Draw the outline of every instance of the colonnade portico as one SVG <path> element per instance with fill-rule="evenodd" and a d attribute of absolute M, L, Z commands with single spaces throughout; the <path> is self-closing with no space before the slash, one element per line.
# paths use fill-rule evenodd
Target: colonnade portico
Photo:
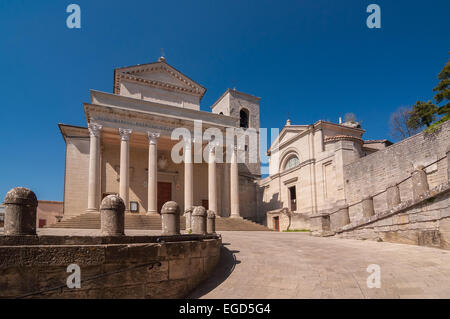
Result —
<path fill-rule="evenodd" d="M 90 134 L 89 172 L 88 195 L 88 205 L 87 212 L 98 212 L 100 200 L 100 177 L 101 173 L 100 164 L 100 150 L 102 126 L 91 122 L 88 126 Z M 147 185 L 148 189 L 148 198 L 147 215 L 159 215 L 158 208 L 158 140 L 160 137 L 160 133 L 154 132 L 147 132 L 148 144 L 148 181 Z M 124 201 L 126 208 L 126 212 L 130 212 L 130 198 L 129 194 L 130 186 L 130 138 L 133 133 L 132 129 L 124 128 L 119 128 L 117 132 L 120 136 L 120 156 L 119 195 Z M 193 159 L 193 141 L 189 139 L 184 141 L 183 157 L 184 161 L 184 205 L 186 211 L 194 206 L 194 182 Z M 214 211 L 217 215 L 218 211 L 217 180 L 217 163 L 215 151 L 217 144 L 209 149 L 208 166 L 208 198 L 209 210 Z M 231 208 L 230 217 L 240 217 L 239 208 L 239 183 L 237 157 L 235 148 L 232 154 L 232 161 L 230 165 L 230 185 L 225 187 L 230 187 L 231 194 L 230 198 L 231 202 Z"/>

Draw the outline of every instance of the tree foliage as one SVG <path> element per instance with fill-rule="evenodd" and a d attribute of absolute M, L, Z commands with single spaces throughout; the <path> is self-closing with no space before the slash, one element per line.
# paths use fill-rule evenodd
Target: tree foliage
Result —
<path fill-rule="evenodd" d="M 426 126 L 428 127 L 433 123 L 436 118 L 436 114 L 438 107 L 431 102 L 433 101 L 424 102 L 419 100 L 413 107 L 410 113 L 410 117 L 407 123 L 408 127 L 414 129 L 418 129 L 421 127 Z"/>
<path fill-rule="evenodd" d="M 450 119 L 450 103 L 448 102 L 450 98 L 450 81 L 449 77 L 450 73 L 450 61 L 448 61 L 438 76 L 440 83 L 432 90 L 437 92 L 434 97 L 436 104 L 434 104 L 431 100 L 427 102 L 419 101 L 415 104 L 409 114 L 409 118 L 407 122 L 408 127 L 416 130 L 424 126 L 430 127 L 438 125 Z M 444 102 L 446 103 L 440 106 L 438 105 Z"/>
<path fill-rule="evenodd" d="M 438 93 L 433 97 L 438 105 L 443 102 L 447 102 L 445 104 L 439 107 L 438 114 L 443 115 L 450 115 L 450 101 L 449 103 L 450 97 L 450 60 L 444 67 L 438 76 L 438 78 L 440 81 L 438 85 L 432 90 Z"/>

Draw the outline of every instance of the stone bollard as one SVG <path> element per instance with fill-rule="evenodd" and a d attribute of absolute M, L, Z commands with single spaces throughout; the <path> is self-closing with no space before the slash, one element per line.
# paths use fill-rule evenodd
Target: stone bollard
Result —
<path fill-rule="evenodd" d="M 412 185 L 413 199 L 416 200 L 423 194 L 429 190 L 429 186 L 428 184 L 426 172 L 424 171 L 424 167 L 423 165 L 419 165 L 416 170 L 412 172 L 411 176 L 412 181 Z"/>
<path fill-rule="evenodd" d="M 4 233 L 8 236 L 32 235 L 36 235 L 36 221 L 38 201 L 34 192 L 26 188 L 18 187 L 10 190 L 6 195 L 4 200 L 5 208 Z"/>
<path fill-rule="evenodd" d="M 192 228 L 192 217 L 193 207 L 190 208 L 184 211 L 184 213 L 186 224 L 186 231 L 188 231 L 189 232 Z"/>
<path fill-rule="evenodd" d="M 101 234 L 104 236 L 120 236 L 124 235 L 125 213 L 125 205 L 123 200 L 117 195 L 109 195 L 103 199 L 101 205 L 100 209 L 101 225 Z"/>
<path fill-rule="evenodd" d="M 333 214 L 330 214 L 330 226 L 332 231 L 334 231 L 350 223 L 349 212 L 348 205 L 343 205 L 345 206 L 340 207 L 338 211 Z"/>
<path fill-rule="evenodd" d="M 310 222 L 310 227 L 313 232 L 320 235 L 324 233 L 325 232 L 329 232 L 331 231 L 330 224 L 330 215 L 329 215 L 321 214 L 323 215 L 318 215 L 311 217 Z"/>
<path fill-rule="evenodd" d="M 198 234 L 205 235 L 206 233 L 206 211 L 204 207 L 200 206 L 194 208 L 192 215 L 192 233 L 194 234 Z"/>
<path fill-rule="evenodd" d="M 369 196 L 367 197 L 366 197 L 362 200 L 362 204 L 363 216 L 366 217 L 370 217 L 374 215 L 375 214 L 374 207 L 373 197 Z"/>
<path fill-rule="evenodd" d="M 208 210 L 207 213 L 207 234 L 215 234 L 215 222 L 216 216 L 214 212 L 210 210 Z"/>
<path fill-rule="evenodd" d="M 386 192 L 386 196 L 387 204 L 388 209 L 391 209 L 396 206 L 400 204 L 401 202 L 400 192 L 399 187 L 397 184 L 392 184 L 387 188 Z"/>
<path fill-rule="evenodd" d="M 164 204 L 161 210 L 162 231 L 162 235 L 170 235 L 168 236 L 176 235 L 180 235 L 180 209 L 177 203 L 173 201 L 169 201 Z"/>

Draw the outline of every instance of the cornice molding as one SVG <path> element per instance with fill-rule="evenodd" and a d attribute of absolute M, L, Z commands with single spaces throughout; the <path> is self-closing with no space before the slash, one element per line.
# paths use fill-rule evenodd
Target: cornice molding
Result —
<path fill-rule="evenodd" d="M 364 142 L 362 139 L 354 136 L 342 135 L 336 135 L 338 136 L 327 137 L 324 139 L 324 143 L 328 143 L 333 142 L 346 140 L 347 141 L 352 141 L 357 142 L 363 144 Z"/>

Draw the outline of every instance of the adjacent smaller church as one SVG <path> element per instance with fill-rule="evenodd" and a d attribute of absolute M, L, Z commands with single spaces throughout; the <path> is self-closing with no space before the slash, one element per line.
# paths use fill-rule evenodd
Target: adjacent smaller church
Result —
<path fill-rule="evenodd" d="M 364 141 L 362 137 L 365 132 L 358 123 L 350 122 L 339 124 L 323 121 L 319 121 L 312 125 L 293 125 L 289 119 L 268 151 L 270 158 L 269 166 L 270 176 L 260 181 L 261 203 L 261 209 L 267 213 L 267 223 L 270 228 L 279 229 L 287 229 L 288 226 L 292 229 L 309 229 L 309 216 L 326 213 L 346 203 L 347 199 L 345 187 L 346 181 L 344 174 L 344 166 L 362 157 L 375 152 L 392 144 L 386 140 L 380 140 Z M 293 218 L 284 218 L 288 210 Z"/>

